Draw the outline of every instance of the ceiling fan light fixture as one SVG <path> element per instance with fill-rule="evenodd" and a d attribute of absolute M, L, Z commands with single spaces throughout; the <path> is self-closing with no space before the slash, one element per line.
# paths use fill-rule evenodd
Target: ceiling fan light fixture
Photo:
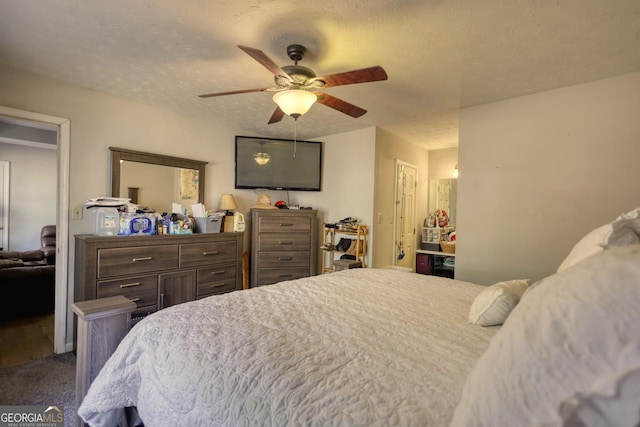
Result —
<path fill-rule="evenodd" d="M 316 101 L 317 97 L 314 93 L 299 89 L 292 89 L 279 92 L 273 96 L 273 100 L 284 113 L 292 117 L 297 118 L 305 114 Z"/>
<path fill-rule="evenodd" d="M 257 152 L 253 155 L 255 162 L 259 165 L 266 165 L 270 160 L 270 155 L 266 153 L 262 152 Z"/>

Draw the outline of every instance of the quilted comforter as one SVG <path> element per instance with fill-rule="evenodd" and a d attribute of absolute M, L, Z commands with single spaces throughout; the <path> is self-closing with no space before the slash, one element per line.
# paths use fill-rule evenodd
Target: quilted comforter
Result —
<path fill-rule="evenodd" d="M 470 325 L 467 320 L 470 304 L 483 287 L 465 282 L 386 269 L 354 269 L 207 298 L 167 308 L 146 318 L 132 329 L 98 375 L 78 411 L 79 415 L 92 426 L 114 426 L 123 415 L 125 407 L 136 407 L 146 426 L 248 426 L 329 425 L 370 426 L 394 425 L 411 426 L 446 426 L 459 400 L 465 378 L 497 329 Z"/>

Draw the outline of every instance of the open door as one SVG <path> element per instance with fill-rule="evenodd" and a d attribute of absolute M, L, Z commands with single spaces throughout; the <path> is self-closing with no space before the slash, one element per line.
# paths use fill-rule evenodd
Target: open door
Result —
<path fill-rule="evenodd" d="M 416 224 L 415 217 L 416 213 L 417 173 L 417 168 L 414 166 L 396 159 L 395 188 L 394 231 L 394 238 L 393 265 L 414 269 L 416 250 Z"/>

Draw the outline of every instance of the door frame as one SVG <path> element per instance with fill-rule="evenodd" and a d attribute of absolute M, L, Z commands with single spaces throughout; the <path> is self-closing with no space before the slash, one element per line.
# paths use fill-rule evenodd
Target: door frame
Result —
<path fill-rule="evenodd" d="M 56 227 L 56 259 L 54 329 L 54 353 L 64 353 L 71 350 L 72 344 L 68 346 L 66 341 L 67 333 L 67 319 L 71 310 L 68 303 L 70 299 L 69 295 L 74 290 L 68 286 L 68 268 L 69 262 L 68 257 L 69 213 L 69 173 L 70 151 L 70 120 L 68 119 L 2 106 L 0 106 L 0 115 L 53 125 L 57 127 L 57 192 Z"/>
<path fill-rule="evenodd" d="M 418 190 L 417 185 L 419 172 L 417 166 L 395 158 L 394 173 L 394 193 L 393 210 L 394 214 L 393 221 L 393 233 L 392 242 L 393 246 L 392 253 L 392 265 L 394 266 L 398 265 L 397 252 L 397 230 L 399 218 L 398 217 L 398 205 L 399 201 L 398 186 L 398 172 L 401 166 L 409 167 L 415 170 L 415 179 L 416 181 L 414 186 L 416 194 L 414 198 L 413 217 L 415 222 L 417 211 L 417 194 Z M 418 231 L 414 231 L 414 238 L 413 246 L 414 250 L 412 256 L 412 267 L 415 272 L 415 256 L 417 248 L 417 240 L 415 237 Z M 413 226 L 415 230 L 417 230 L 416 224 L 414 222 Z"/>

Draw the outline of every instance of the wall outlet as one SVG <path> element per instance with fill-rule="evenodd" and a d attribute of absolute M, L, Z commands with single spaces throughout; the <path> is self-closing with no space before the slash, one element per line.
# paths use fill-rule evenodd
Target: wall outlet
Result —
<path fill-rule="evenodd" d="M 377 220 L 378 224 L 382 224 L 383 222 L 383 215 L 382 213 L 378 213 L 378 217 Z"/>
<path fill-rule="evenodd" d="M 75 206 L 72 211 L 72 219 L 77 220 L 81 220 L 83 217 L 83 206 L 81 205 L 77 206 Z"/>

